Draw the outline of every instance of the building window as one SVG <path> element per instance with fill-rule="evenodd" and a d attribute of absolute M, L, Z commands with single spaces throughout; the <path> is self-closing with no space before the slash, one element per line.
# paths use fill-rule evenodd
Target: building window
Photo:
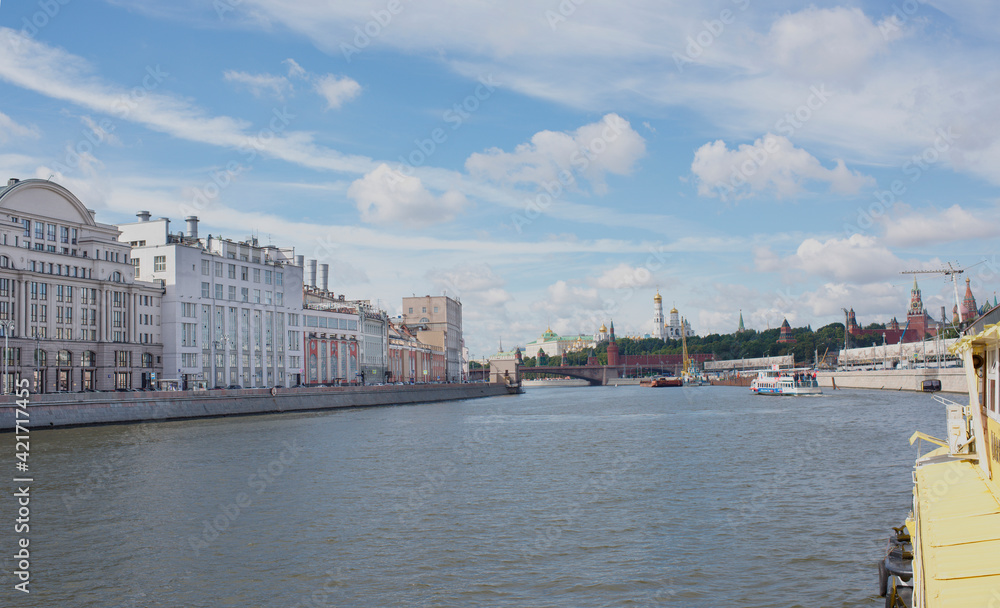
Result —
<path fill-rule="evenodd" d="M 224 299 L 223 298 L 223 290 L 224 286 L 221 284 L 215 284 L 215 299 L 220 300 Z"/>
<path fill-rule="evenodd" d="M 201 274 L 204 276 L 209 276 L 210 272 L 210 261 L 202 259 L 201 264 Z"/>
<path fill-rule="evenodd" d="M 241 288 L 241 301 L 244 302 L 249 302 L 249 288 Z"/>
<path fill-rule="evenodd" d="M 54 224 L 47 224 L 48 241 L 56 241 L 56 229 L 58 227 Z"/>
<path fill-rule="evenodd" d="M 438 313 L 438 308 L 436 305 L 434 308 L 433 306 L 433 311 L 435 314 Z"/>
<path fill-rule="evenodd" d="M 222 277 L 223 275 L 223 263 L 221 262 L 215 262 L 215 276 L 218 277 Z"/>
<path fill-rule="evenodd" d="M 206 298 L 206 299 L 211 297 L 211 291 L 210 293 L 211 288 L 210 283 L 206 282 L 202 282 L 201 287 L 201 294 L 202 298 Z"/>
<path fill-rule="evenodd" d="M 181 366 L 185 368 L 194 368 L 198 366 L 197 353 L 181 353 Z"/>
<path fill-rule="evenodd" d="M 182 317 L 192 318 L 196 318 L 196 305 L 193 303 L 182 303 Z"/>
<path fill-rule="evenodd" d="M 142 353 L 141 358 L 142 368 L 153 368 L 153 358 L 152 354 L 148 353 Z"/>
<path fill-rule="evenodd" d="M 248 280 L 248 275 L 249 269 L 245 266 L 241 266 L 240 271 L 240 276 L 241 280 L 246 281 Z"/>
<path fill-rule="evenodd" d="M 44 229 L 45 223 L 35 221 L 35 239 L 44 240 Z"/>
<path fill-rule="evenodd" d="M 60 242 L 68 244 L 69 242 L 69 227 L 60 227 Z"/>
<path fill-rule="evenodd" d="M 27 219 L 22 219 L 23 233 L 24 238 L 30 238 L 31 234 L 31 221 Z"/>
<path fill-rule="evenodd" d="M 276 295 L 276 305 L 282 306 L 283 304 L 283 292 L 277 292 Z"/>
<path fill-rule="evenodd" d="M 283 286 L 283 273 L 281 272 L 275 272 L 275 285 L 278 286 Z"/>
<path fill-rule="evenodd" d="M 422 313 L 426 313 L 427 312 L 427 308 L 426 307 L 422 307 Z"/>
<path fill-rule="evenodd" d="M 236 265 L 234 264 L 228 264 L 228 276 L 231 280 L 236 278 Z"/>
<path fill-rule="evenodd" d="M 96 357 L 94 351 L 83 351 L 81 354 L 81 367 L 94 367 L 96 364 Z"/>
<path fill-rule="evenodd" d="M 116 365 L 118 367 L 131 367 L 131 351 L 115 351 Z"/>
<path fill-rule="evenodd" d="M 261 303 L 261 290 L 259 289 L 254 289 L 253 292 L 253 303 Z"/>
<path fill-rule="evenodd" d="M 182 323 L 181 325 L 182 335 L 181 346 L 190 347 L 197 346 L 196 332 L 197 328 L 197 323 Z"/>
<path fill-rule="evenodd" d="M 228 299 L 231 301 L 235 301 L 237 296 L 236 290 L 236 286 L 235 285 L 231 285 L 229 286 L 228 287 Z"/>
<path fill-rule="evenodd" d="M 154 272 L 159 272 L 166 271 L 166 255 L 162 256 L 154 256 Z"/>
<path fill-rule="evenodd" d="M 261 276 L 260 269 L 253 269 L 253 282 L 256 283 L 260 283 L 261 281 Z"/>
<path fill-rule="evenodd" d="M 59 350 L 57 354 L 57 365 L 61 367 L 67 367 L 71 365 L 71 361 L 72 357 L 71 352 L 67 350 Z"/>
<path fill-rule="evenodd" d="M 264 270 L 264 283 L 268 285 L 272 285 L 272 271 L 268 270 Z"/>

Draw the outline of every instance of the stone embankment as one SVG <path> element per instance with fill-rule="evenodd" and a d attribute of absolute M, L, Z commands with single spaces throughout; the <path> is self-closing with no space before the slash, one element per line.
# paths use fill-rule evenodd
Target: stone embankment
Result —
<path fill-rule="evenodd" d="M 19 419 L 20 423 L 34 430 L 43 428 L 246 415 L 345 408 L 412 404 L 476 398 L 510 394 L 517 391 L 501 384 L 429 384 L 356 387 L 302 387 L 271 389 L 102 393 L 70 393 L 29 395 L 29 420 Z M 0 404 L 0 431 L 13 430 L 15 425 L 15 395 L 8 395 L 6 403 Z"/>

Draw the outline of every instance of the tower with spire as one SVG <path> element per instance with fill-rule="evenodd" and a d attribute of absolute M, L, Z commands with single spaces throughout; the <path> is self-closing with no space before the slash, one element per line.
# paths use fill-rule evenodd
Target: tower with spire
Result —
<path fill-rule="evenodd" d="M 610 326 L 609 342 L 607 348 L 608 366 L 615 366 L 619 365 L 619 350 L 616 341 L 613 321 L 612 319 Z"/>
<path fill-rule="evenodd" d="M 664 317 L 663 315 L 662 298 L 657 289 L 656 295 L 654 297 L 654 306 L 653 329 L 651 337 L 659 339 L 665 339 Z"/>
<path fill-rule="evenodd" d="M 970 280 L 968 277 L 966 280 L 966 290 L 962 305 L 963 318 L 965 322 L 970 322 L 978 316 L 978 310 L 975 299 L 971 291 Z"/>
<path fill-rule="evenodd" d="M 740 309 L 739 316 L 739 322 L 738 327 L 736 331 L 737 334 L 740 334 L 746 332 L 742 315 L 742 311 Z"/>

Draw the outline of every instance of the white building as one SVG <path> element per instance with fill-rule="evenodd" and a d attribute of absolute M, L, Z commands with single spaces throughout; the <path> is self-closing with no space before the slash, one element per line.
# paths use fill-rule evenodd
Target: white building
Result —
<path fill-rule="evenodd" d="M 681 339 L 682 335 L 682 322 L 679 316 L 678 310 L 675 307 L 670 310 L 670 319 L 669 323 L 666 327 L 666 334 L 665 338 L 674 339 Z M 691 337 L 695 335 L 689 323 L 685 320 L 683 322 L 683 329 L 685 332 L 687 337 Z"/>
<path fill-rule="evenodd" d="M 170 231 L 170 219 L 150 219 L 149 212 L 139 212 L 139 222 L 118 225 L 124 247 L 130 246 L 135 275 L 163 286 L 162 325 L 164 373 L 181 381 L 183 388 L 226 386 L 236 385 L 246 387 L 293 386 L 302 382 L 303 365 L 302 318 L 303 268 L 295 263 L 293 250 L 261 245 L 253 238 L 243 241 L 198 236 L 198 217 L 187 217 L 187 233 Z"/>
<path fill-rule="evenodd" d="M 667 336 L 665 329 L 664 317 L 662 303 L 662 298 L 658 291 L 654 297 L 654 310 L 652 338 L 665 339 Z"/>
<path fill-rule="evenodd" d="M 402 302 L 402 312 L 403 322 L 411 331 L 415 331 L 418 340 L 444 351 L 446 355 L 444 380 L 451 382 L 463 381 L 467 372 L 462 353 L 464 346 L 462 304 L 460 300 L 446 296 L 433 296 L 426 295 L 422 297 L 403 297 Z"/>
<path fill-rule="evenodd" d="M 133 275 L 129 245 L 120 241 L 116 226 L 96 223 L 94 215 L 78 198 L 60 185 L 41 179 L 11 180 L 0 191 L 0 332 L 7 332 L 8 340 L 6 388 L 19 378 L 32 378 L 31 392 L 42 392 L 152 388 L 162 364 L 160 303 L 163 291 L 158 285 L 136 281 Z"/>

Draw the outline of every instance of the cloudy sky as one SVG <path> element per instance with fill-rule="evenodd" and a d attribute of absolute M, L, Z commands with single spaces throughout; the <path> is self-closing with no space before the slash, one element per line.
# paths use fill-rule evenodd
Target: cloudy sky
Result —
<path fill-rule="evenodd" d="M 454 1 L 180 0 L 41 1 L 0 3 L 0 169 L 10 177 L 50 177 L 66 186 L 109 223 L 131 221 L 140 208 L 178 220 L 191 213 L 202 217 L 202 232 L 241 240 L 250 234 L 330 263 L 332 288 L 353 298 L 371 298 L 398 315 L 402 296 L 448 293 L 463 300 L 467 346 L 478 356 L 533 339 L 548 325 L 560 333 L 592 332 L 613 317 L 620 333 L 649 333 L 656 288 L 703 334 L 735 330 L 740 308 L 749 327 L 821 325 L 842 319 L 841 307 L 854 307 L 862 324 L 905 315 L 911 279 L 899 271 L 980 264 L 969 271 L 977 297 L 992 297 L 1000 281 L 997 196 L 1000 183 L 1000 7 L 989 0 L 800 3 L 779 1 L 565 0 Z M 953 291 L 942 276 L 922 277 L 925 302 L 935 315 Z"/>

